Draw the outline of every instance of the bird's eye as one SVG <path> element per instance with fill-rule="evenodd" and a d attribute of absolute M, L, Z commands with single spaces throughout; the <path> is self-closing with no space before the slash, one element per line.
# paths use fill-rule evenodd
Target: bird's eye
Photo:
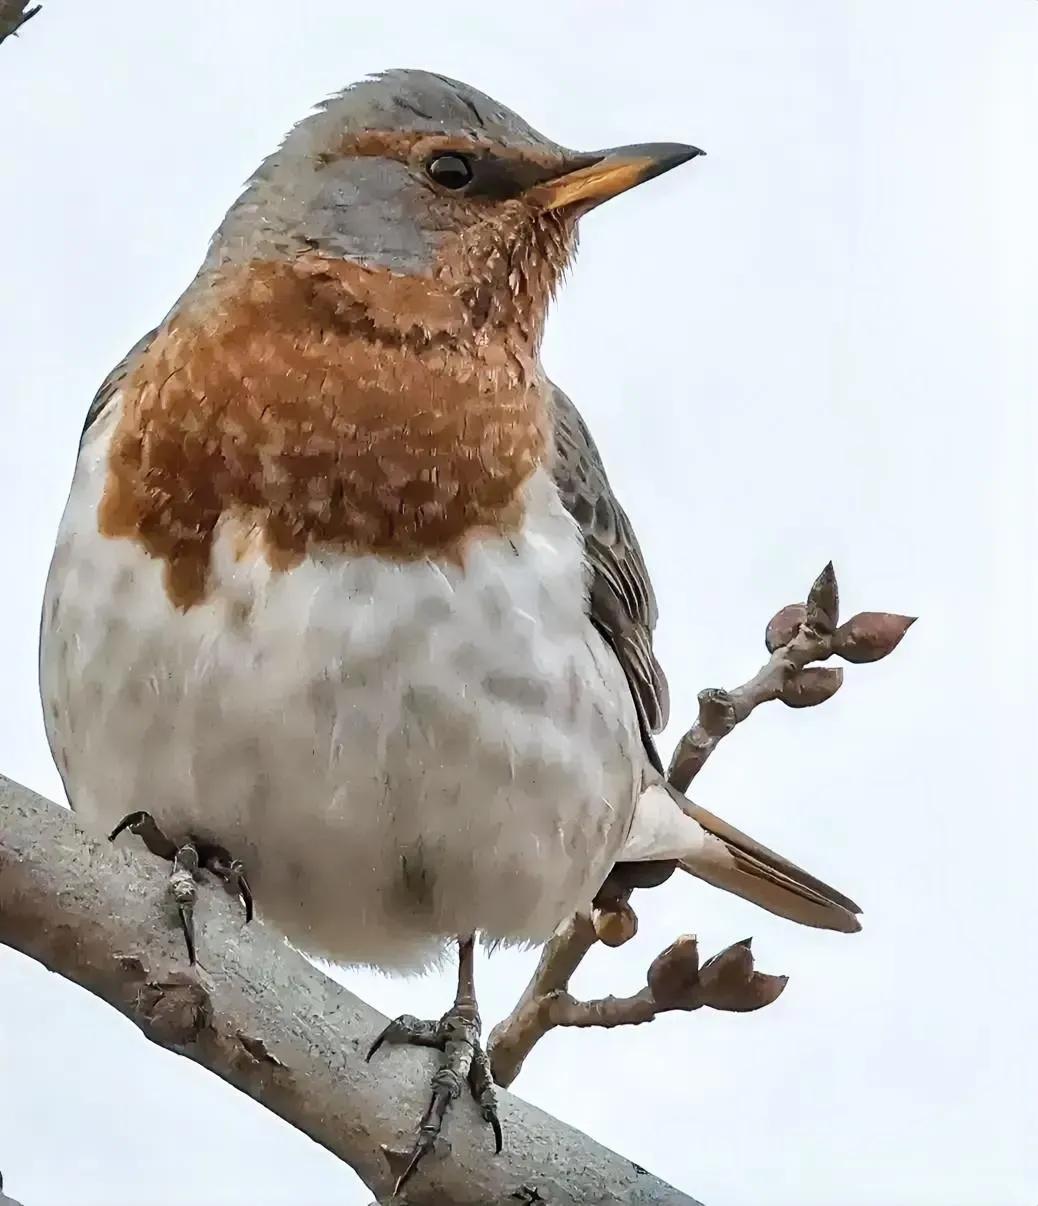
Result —
<path fill-rule="evenodd" d="M 426 170 L 431 179 L 442 187 L 453 190 L 460 190 L 470 183 L 473 177 L 472 167 L 468 159 L 461 155 L 452 153 L 438 155 L 431 159 L 426 166 Z"/>

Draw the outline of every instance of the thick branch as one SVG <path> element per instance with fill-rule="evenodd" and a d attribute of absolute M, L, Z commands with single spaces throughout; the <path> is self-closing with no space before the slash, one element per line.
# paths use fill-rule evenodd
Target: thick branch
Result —
<path fill-rule="evenodd" d="M 87 838 L 67 811 L 0 777 L 0 939 L 92 992 L 128 1016 L 153 1041 L 193 1059 L 255 1099 L 349 1163 L 378 1196 L 388 1196 L 392 1181 L 379 1145 L 406 1146 L 426 1101 L 431 1055 L 412 1048 L 388 1049 L 375 1064 L 364 1064 L 364 1050 L 386 1019 L 320 972 L 259 923 L 244 928 L 235 903 L 222 891 L 203 892 L 197 912 L 200 967 L 196 976 L 186 965 L 181 935 L 163 906 L 167 871 L 162 863 Z M 519 1099 L 503 1094 L 504 1154 L 495 1158 L 477 1108 L 463 1095 L 449 1121 L 452 1152 L 425 1164 L 401 1201 L 417 1206 L 484 1206 L 534 1200 L 602 1206 L 612 1202 L 697 1206 L 693 1200 Z"/>

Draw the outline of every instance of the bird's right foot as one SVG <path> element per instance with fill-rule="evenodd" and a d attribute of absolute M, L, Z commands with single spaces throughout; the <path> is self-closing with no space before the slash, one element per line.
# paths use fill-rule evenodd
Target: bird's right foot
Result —
<path fill-rule="evenodd" d="M 407 1044 L 438 1048 L 443 1054 L 440 1065 L 432 1079 L 430 1100 L 419 1125 L 417 1135 L 409 1150 L 398 1151 L 383 1149 L 395 1177 L 394 1196 L 399 1193 L 414 1174 L 420 1163 L 434 1148 L 450 1106 L 460 1095 L 466 1083 L 494 1133 L 496 1152 L 502 1151 L 502 1133 L 488 1057 L 480 1041 L 481 1026 L 474 991 L 474 938 L 459 940 L 459 985 L 454 1005 L 439 1021 L 429 1022 L 405 1014 L 390 1022 L 372 1044 L 366 1058 L 370 1059 L 383 1044 Z"/>

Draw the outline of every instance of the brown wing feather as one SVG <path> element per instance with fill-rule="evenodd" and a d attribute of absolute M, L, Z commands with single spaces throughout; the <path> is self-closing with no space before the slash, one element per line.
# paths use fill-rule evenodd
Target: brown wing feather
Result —
<path fill-rule="evenodd" d="M 616 653 L 636 701 L 650 753 L 656 758 L 650 737 L 665 727 L 670 709 L 667 679 L 653 652 L 652 635 L 657 619 L 657 604 L 645 562 L 629 518 L 613 494 L 597 448 L 577 408 L 561 390 L 552 385 L 555 455 L 554 476 L 562 501 L 583 532 L 590 571 L 589 604 L 591 618 Z"/>

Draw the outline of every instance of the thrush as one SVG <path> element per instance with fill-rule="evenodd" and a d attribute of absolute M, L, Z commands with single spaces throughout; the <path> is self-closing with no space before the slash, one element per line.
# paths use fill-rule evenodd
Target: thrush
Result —
<path fill-rule="evenodd" d="M 596 205 L 700 155 L 694 146 L 661 142 L 579 154 L 545 138 L 509 109 L 465 84 L 427 71 L 391 70 L 346 89 L 302 121 L 256 172 L 215 233 L 200 271 L 167 315 L 110 374 L 90 406 L 46 590 L 40 671 L 48 737 L 73 808 L 102 830 L 126 822 L 174 863 L 172 882 L 189 934 L 193 886 L 202 865 L 254 896 L 259 913 L 302 949 L 337 962 L 415 972 L 460 949 L 456 1005 L 436 1024 L 399 1018 L 382 1037 L 446 1049 L 404 1178 L 413 1171 L 466 1077 L 498 1130 L 472 980 L 473 941 L 536 944 L 591 900 L 616 863 L 675 859 L 700 878 L 804 925 L 856 931 L 854 902 L 667 788 L 652 738 L 668 720 L 667 682 L 652 649 L 657 603 L 639 544 L 579 412 L 540 365 L 546 309 L 576 247 L 578 220 Z"/>

